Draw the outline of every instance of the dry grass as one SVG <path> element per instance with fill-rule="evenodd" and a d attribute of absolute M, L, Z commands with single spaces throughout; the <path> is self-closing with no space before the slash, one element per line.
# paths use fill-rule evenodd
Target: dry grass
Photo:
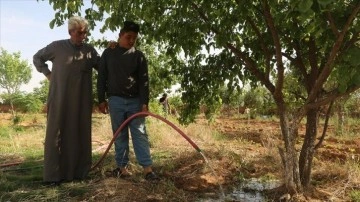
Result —
<path fill-rule="evenodd" d="M 219 200 L 220 186 L 224 188 L 225 193 L 229 193 L 246 179 L 253 178 L 268 180 L 281 178 L 282 165 L 277 150 L 277 145 L 282 143 L 277 121 L 249 120 L 239 117 L 221 117 L 210 124 L 200 116 L 195 123 L 185 126 L 179 125 L 173 116 L 167 119 L 180 128 L 202 151 L 207 160 L 188 143 L 184 138 L 168 125 L 152 117 L 147 118 L 147 129 L 151 144 L 151 149 L 155 169 L 162 179 L 158 184 L 152 184 L 143 180 L 142 169 L 136 162 L 132 147 L 130 155 L 131 164 L 129 168 L 134 174 L 131 178 L 125 180 L 108 176 L 108 172 L 115 167 L 112 148 L 102 164 L 91 172 L 90 179 L 80 182 L 65 183 L 58 187 L 46 187 L 41 184 L 43 142 L 45 132 L 45 115 L 25 115 L 18 130 L 14 130 L 11 124 L 11 118 L 6 114 L 2 114 L 0 129 L 0 160 L 1 164 L 21 162 L 18 166 L 0 167 L 0 201 L 148 201 L 198 201 L 202 198 Z M 357 140 L 332 137 L 327 139 L 315 159 L 313 167 L 313 179 L 314 191 L 306 195 L 293 196 L 293 201 L 352 201 L 351 194 L 355 195 L 360 192 L 360 181 L 359 154 Z M 108 115 L 94 114 L 93 121 L 93 155 L 94 163 L 102 156 L 113 136 Z"/>

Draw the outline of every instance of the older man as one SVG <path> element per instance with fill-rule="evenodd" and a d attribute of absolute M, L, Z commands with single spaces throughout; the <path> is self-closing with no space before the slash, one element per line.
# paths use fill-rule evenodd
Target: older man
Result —
<path fill-rule="evenodd" d="M 63 181 L 71 181 L 77 179 L 83 179 L 87 176 L 91 166 L 91 134 L 92 96 L 92 68 L 98 69 L 99 56 L 96 50 L 91 45 L 84 43 L 88 29 L 88 22 L 81 17 L 76 16 L 70 18 L 68 22 L 68 31 L 71 39 L 58 40 L 51 43 L 37 52 L 33 58 L 33 62 L 37 70 L 45 75 L 50 80 L 50 85 L 47 103 L 47 123 L 44 154 L 44 172 L 43 179 L 45 183 L 58 184 Z M 51 71 L 48 67 L 46 61 L 52 61 L 52 66 Z"/>

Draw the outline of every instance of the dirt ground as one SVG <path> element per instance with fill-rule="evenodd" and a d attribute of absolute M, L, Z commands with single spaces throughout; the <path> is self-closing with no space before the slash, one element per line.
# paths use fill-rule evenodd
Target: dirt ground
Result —
<path fill-rule="evenodd" d="M 269 179 L 282 179 L 282 166 L 276 147 L 282 143 L 278 122 L 267 119 L 248 119 L 241 117 L 232 117 L 224 116 L 218 118 L 210 125 L 202 116 L 191 126 L 218 132 L 221 144 L 211 141 L 207 142 L 198 135 L 192 138 L 202 143 L 202 151 L 206 159 L 196 151 L 186 145 L 187 149 L 179 155 L 169 157 L 166 153 L 167 145 L 153 151 L 159 154 L 164 153 L 161 162 L 153 166 L 158 173 L 162 180 L 156 184 L 147 182 L 141 177 L 141 172 L 137 166 L 130 167 L 130 171 L 138 174 L 126 179 L 119 179 L 108 174 L 109 168 L 100 166 L 93 170 L 91 177 L 85 186 L 92 191 L 76 196 L 75 200 L 88 201 L 193 201 L 205 198 L 218 200 L 221 190 L 226 194 L 230 193 L 245 179 L 255 178 L 264 180 Z M 343 182 L 347 180 L 348 176 L 346 168 L 335 170 L 325 170 L 335 163 L 340 164 L 348 162 L 360 163 L 360 135 L 355 135 L 352 139 L 333 136 L 326 137 L 323 145 L 318 151 L 314 160 L 312 179 L 317 183 L 313 191 L 303 196 L 293 197 L 292 201 L 326 201 L 333 199 L 340 201 L 348 201 L 344 193 L 340 195 L 333 192 L 343 186 Z M 266 192 L 268 198 L 273 201 L 278 201 L 287 191 L 282 187 Z M 360 185 L 351 186 L 349 190 L 360 190 Z M 328 133 L 333 133 L 334 127 L 330 125 Z M 360 127 L 351 129 L 358 134 Z M 301 128 L 299 134 L 304 136 L 304 128 Z M 35 123 L 22 123 L 28 126 Z M 111 154 L 105 161 L 112 159 Z M 7 118 L 2 118 L 2 125 Z M 72 185 L 61 185 L 65 188 Z M 301 138 L 299 138 L 299 147 L 301 144 Z M 229 201 L 237 201 L 232 199 Z"/>
<path fill-rule="evenodd" d="M 282 143 L 278 121 L 255 119 L 248 119 L 241 117 L 229 117 L 225 116 L 217 118 L 211 125 L 201 116 L 196 122 L 196 127 L 203 127 L 221 134 L 221 145 L 211 144 L 203 144 L 202 150 L 208 159 L 210 159 L 211 169 L 204 163 L 204 158 L 196 152 L 189 151 L 187 155 L 182 154 L 180 157 L 169 159 L 174 166 L 167 170 L 165 162 L 160 166 L 155 166 L 155 170 L 159 171 L 159 175 L 164 180 L 155 186 L 149 186 L 138 178 L 133 178 L 129 181 L 125 180 L 123 184 L 108 178 L 99 181 L 98 186 L 103 187 L 104 183 L 116 183 L 120 186 L 127 186 L 125 191 L 116 190 L 112 195 L 111 199 L 118 199 L 130 201 L 142 201 L 145 197 L 147 201 L 192 201 L 202 198 L 212 198 L 217 202 L 221 188 L 228 195 L 246 179 L 253 178 L 263 180 L 282 179 L 282 167 L 277 148 Z M 340 164 L 351 161 L 356 163 L 360 163 L 360 138 L 357 134 L 353 139 L 344 141 L 341 137 L 327 137 L 316 155 L 314 162 L 313 177 L 318 186 L 305 195 L 293 196 L 291 201 L 325 201 L 329 200 L 342 201 L 350 200 L 344 196 L 346 191 L 340 194 L 336 191 L 347 179 L 346 168 L 341 168 L 329 172 L 325 167 L 332 167 L 332 163 Z M 281 185 L 280 187 L 264 192 L 269 201 L 278 201 L 282 197 L 286 196 L 287 190 Z M 174 184 L 173 193 L 163 190 L 169 190 L 169 180 Z M 355 186 L 347 187 L 351 190 L 360 188 L 355 181 Z M 301 127 L 299 133 L 303 137 L 305 128 Z M 330 126 L 327 133 L 333 133 L 334 127 Z M 99 199 L 105 196 L 99 190 Z M 299 137 L 299 147 L 300 147 L 302 137 Z M 233 198 L 226 201 L 238 201 Z M 166 199 L 172 195 L 173 199 Z"/>

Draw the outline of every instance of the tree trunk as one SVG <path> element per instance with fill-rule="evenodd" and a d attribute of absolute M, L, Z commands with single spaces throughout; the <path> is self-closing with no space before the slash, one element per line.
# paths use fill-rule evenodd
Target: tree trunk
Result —
<path fill-rule="evenodd" d="M 338 118 L 337 122 L 336 135 L 342 135 L 343 133 L 343 129 L 345 117 L 344 108 L 343 103 L 339 101 L 337 104 L 336 109 L 337 116 Z"/>
<path fill-rule="evenodd" d="M 317 133 L 318 119 L 318 115 L 319 109 L 313 109 L 308 111 L 306 115 L 307 119 L 306 124 L 306 131 L 303 145 L 300 153 L 299 162 L 299 170 L 301 183 L 304 189 L 305 189 L 309 188 L 311 177 L 311 175 L 312 163 L 315 151 L 315 144 Z"/>
<path fill-rule="evenodd" d="M 12 99 L 10 100 L 10 104 L 11 110 L 10 108 L 12 116 L 12 120 L 14 120 L 16 116 L 16 114 L 13 103 Z"/>
<path fill-rule="evenodd" d="M 289 121 L 289 117 L 285 110 L 279 110 L 280 121 L 280 125 L 285 145 L 285 148 L 279 148 L 279 152 L 281 157 L 284 168 L 284 179 L 285 185 L 289 193 L 292 194 L 302 192 L 302 189 L 300 181 L 298 165 L 298 155 L 295 148 L 295 145 L 298 133 L 298 119 L 293 120 Z M 292 116 L 295 117 L 297 116 Z"/>

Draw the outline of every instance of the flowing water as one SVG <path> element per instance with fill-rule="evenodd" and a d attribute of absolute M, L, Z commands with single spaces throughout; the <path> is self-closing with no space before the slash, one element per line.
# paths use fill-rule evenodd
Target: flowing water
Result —
<path fill-rule="evenodd" d="M 243 202 L 261 202 L 266 201 L 265 197 L 262 193 L 263 191 L 273 189 L 277 187 L 281 186 L 281 181 L 277 180 L 273 180 L 265 181 L 254 178 L 245 181 L 238 187 L 234 188 L 234 189 L 231 193 L 227 194 L 225 194 L 222 185 L 218 182 L 220 194 L 219 192 L 219 199 L 205 199 L 198 201 L 201 202 L 218 202 L 222 201 Z M 206 163 L 209 167 L 216 178 L 219 179 L 219 178 L 206 156 L 201 151 L 200 153 L 203 157 L 204 158 Z"/>
<path fill-rule="evenodd" d="M 219 178 L 215 171 L 209 162 L 207 158 L 203 153 L 203 152 L 200 151 L 200 153 L 203 157 L 207 165 L 208 165 L 212 172 L 214 176 L 218 179 L 219 179 Z M 220 200 L 223 201 L 225 200 L 225 196 L 222 186 L 217 179 L 218 186 L 219 184 L 220 194 Z"/>
<path fill-rule="evenodd" d="M 253 178 L 244 182 L 237 188 L 234 191 L 228 195 L 227 199 L 230 199 L 231 201 L 252 202 L 259 202 L 266 201 L 266 197 L 261 193 L 266 190 L 270 190 L 275 188 L 281 186 L 281 181 L 277 180 L 273 180 L 265 181 L 254 178 Z"/>

